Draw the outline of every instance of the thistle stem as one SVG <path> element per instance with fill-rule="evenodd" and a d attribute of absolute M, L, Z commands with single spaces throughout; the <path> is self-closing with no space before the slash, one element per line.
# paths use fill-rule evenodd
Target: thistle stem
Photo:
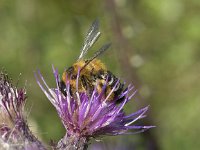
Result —
<path fill-rule="evenodd" d="M 81 137 L 74 135 L 65 135 L 58 143 L 56 147 L 57 150 L 67 149 L 68 150 L 87 150 L 88 146 L 89 138 L 85 137 Z"/>

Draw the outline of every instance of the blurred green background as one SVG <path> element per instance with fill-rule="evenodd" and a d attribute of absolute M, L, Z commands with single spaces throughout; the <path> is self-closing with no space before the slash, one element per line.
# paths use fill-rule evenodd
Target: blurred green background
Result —
<path fill-rule="evenodd" d="M 97 49 L 106 42 L 112 42 L 112 47 L 101 58 L 112 72 L 123 79 L 136 85 L 138 92 L 135 99 L 127 107 L 127 112 L 132 112 L 146 105 L 151 105 L 148 117 L 143 120 L 142 124 L 156 125 L 157 127 L 144 133 L 134 135 L 111 137 L 106 137 L 100 142 L 92 141 L 95 145 L 91 145 L 91 149 L 95 147 L 101 149 L 131 149 L 148 150 L 153 149 L 170 150 L 174 149 L 189 150 L 187 149 L 196 150 L 200 147 L 199 137 L 200 133 L 200 79 L 200 0 L 194 0 L 103 0 L 92 1 L 58 0 L 0 0 L 0 67 L 5 69 L 10 74 L 14 81 L 17 81 L 21 72 L 20 86 L 23 86 L 27 80 L 27 88 L 28 98 L 27 111 L 30 112 L 29 118 L 31 123 L 31 127 L 37 135 L 47 143 L 52 139 L 56 141 L 62 137 L 65 133 L 63 127 L 58 118 L 55 110 L 51 105 L 36 83 L 34 76 L 34 71 L 40 69 L 47 82 L 53 87 L 55 83 L 51 68 L 52 64 L 62 73 L 65 67 L 69 67 L 77 58 L 83 41 L 84 35 L 94 19 L 98 18 L 100 22 L 102 35 L 99 41 L 93 49 Z M 88 57 L 92 56 L 94 50 L 89 53 Z"/>

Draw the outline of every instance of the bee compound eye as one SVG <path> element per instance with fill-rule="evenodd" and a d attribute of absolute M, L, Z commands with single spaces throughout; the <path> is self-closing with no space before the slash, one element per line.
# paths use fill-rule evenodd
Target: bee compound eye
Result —
<path fill-rule="evenodd" d="M 64 81 L 60 81 L 62 82 L 59 82 L 59 88 L 61 92 L 65 95 L 66 95 L 66 86 Z"/>

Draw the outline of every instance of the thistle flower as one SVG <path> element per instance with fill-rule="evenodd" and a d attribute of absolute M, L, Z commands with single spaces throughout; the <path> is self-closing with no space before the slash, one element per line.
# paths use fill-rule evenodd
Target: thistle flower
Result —
<path fill-rule="evenodd" d="M 24 108 L 26 100 L 26 90 L 24 89 L 18 89 L 11 84 L 11 82 L 6 74 L 2 72 L 0 72 L 0 145 L 2 149 L 15 149 L 19 150 L 24 149 L 41 149 L 41 150 L 45 149 L 42 145 L 31 132 L 28 127 L 27 122 L 24 116 Z"/>
<path fill-rule="evenodd" d="M 135 133 L 142 132 L 154 126 L 141 126 L 133 125 L 136 121 L 140 119 L 145 117 L 145 114 L 148 109 L 148 106 L 137 111 L 129 115 L 125 115 L 125 113 L 123 110 L 124 105 L 135 95 L 135 91 L 131 94 L 130 94 L 133 89 L 131 85 L 118 96 L 121 97 L 125 97 L 122 103 L 116 104 L 117 99 L 107 102 L 105 97 L 103 96 L 106 88 L 105 84 L 100 94 L 95 88 L 90 96 L 87 92 L 80 92 L 78 91 L 74 94 L 77 96 L 71 96 L 70 91 L 70 85 L 69 81 L 66 81 L 66 96 L 62 94 L 59 88 L 60 79 L 59 76 L 58 71 L 53 68 L 53 72 L 56 80 L 57 88 L 50 88 L 39 71 L 36 77 L 37 82 L 44 93 L 56 109 L 59 116 L 66 130 L 66 135 L 58 142 L 57 147 L 59 149 L 87 149 L 89 139 L 105 135 L 117 135 Z M 114 87 L 108 96 L 115 90 L 116 86 Z M 77 89 L 78 89 L 78 82 L 79 74 L 77 77 Z M 39 76 L 41 81 L 39 81 L 38 74 Z"/>

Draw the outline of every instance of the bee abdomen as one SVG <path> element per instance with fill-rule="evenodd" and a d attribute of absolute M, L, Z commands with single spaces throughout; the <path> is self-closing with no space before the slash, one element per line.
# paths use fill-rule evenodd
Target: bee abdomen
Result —
<path fill-rule="evenodd" d="M 121 83 L 118 78 L 109 71 L 107 71 L 107 77 L 108 75 L 107 79 L 108 77 L 108 83 L 111 87 L 111 88 L 115 87 L 114 92 L 117 94 L 121 94 L 122 90 L 123 90 L 124 84 Z"/>
<path fill-rule="evenodd" d="M 122 98 L 121 95 L 124 90 L 124 84 L 120 82 L 120 80 L 114 75 L 109 71 L 107 71 L 107 73 L 106 77 L 108 81 L 106 82 L 108 82 L 108 86 L 111 86 L 109 87 L 114 88 L 114 92 L 113 90 L 114 95 L 113 96 L 115 97 L 113 97 L 116 101 L 116 103 L 121 103 L 124 99 L 125 97 L 123 96 Z"/>

